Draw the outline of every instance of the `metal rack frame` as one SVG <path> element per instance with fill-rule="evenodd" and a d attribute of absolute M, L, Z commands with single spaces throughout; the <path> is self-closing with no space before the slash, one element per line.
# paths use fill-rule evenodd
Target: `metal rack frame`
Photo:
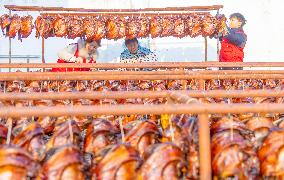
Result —
<path fill-rule="evenodd" d="M 39 12 L 43 15 L 48 15 L 52 16 L 60 14 L 61 15 L 77 15 L 81 16 L 92 15 L 99 15 L 97 14 L 106 15 L 138 15 L 146 14 L 149 15 L 159 15 L 186 14 L 190 13 L 201 14 L 207 14 L 211 11 L 217 11 L 218 14 L 220 10 L 224 5 L 201 6 L 178 7 L 155 8 L 133 9 L 94 9 L 74 8 L 52 7 L 29 6 L 4 5 L 5 8 L 9 10 L 9 14 L 11 17 L 13 11 L 32 11 Z M 204 40 L 205 52 L 205 61 L 209 60 L 208 59 L 208 50 L 207 39 L 205 36 Z M 45 55 L 44 48 L 45 46 L 44 39 L 42 36 L 42 63 L 45 63 Z M 11 42 L 11 38 L 9 38 L 9 56 L 11 57 Z M 217 49 L 219 48 L 217 40 Z M 9 59 L 9 63 L 11 63 L 11 58 Z M 57 12 L 55 13 L 49 13 L 51 12 Z M 219 50 L 216 51 L 219 52 Z"/>

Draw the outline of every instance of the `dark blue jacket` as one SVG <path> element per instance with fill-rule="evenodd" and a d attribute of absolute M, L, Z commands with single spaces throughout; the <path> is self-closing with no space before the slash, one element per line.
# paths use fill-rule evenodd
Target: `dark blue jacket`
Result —
<path fill-rule="evenodd" d="M 229 32 L 229 34 L 221 38 L 221 39 L 224 38 L 226 39 L 231 43 L 241 48 L 244 48 L 246 44 L 247 39 L 247 35 L 244 32 L 242 28 L 228 28 Z"/>

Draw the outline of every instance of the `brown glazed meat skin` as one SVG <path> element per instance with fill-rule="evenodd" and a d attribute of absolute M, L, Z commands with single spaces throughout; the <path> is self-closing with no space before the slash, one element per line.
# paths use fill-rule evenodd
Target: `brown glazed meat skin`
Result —
<path fill-rule="evenodd" d="M 46 159 L 42 166 L 42 167 L 36 179 L 39 180 L 71 180 L 69 179 L 84 180 L 85 178 L 85 174 L 84 176 L 82 161 L 80 152 L 78 148 L 74 146 L 71 146 L 67 145 L 69 146 L 64 146 L 59 148 L 55 150 L 55 153 L 51 155 L 48 159 Z"/>
<path fill-rule="evenodd" d="M 120 39 L 125 37 L 126 33 L 126 23 L 124 18 L 122 17 L 112 17 L 108 19 L 106 23 L 107 38 L 110 39 Z"/>
<path fill-rule="evenodd" d="M 21 17 L 21 27 L 19 33 L 19 37 L 22 38 L 26 38 L 31 34 L 34 27 L 33 23 L 32 19 L 33 21 L 33 17 L 29 15 L 30 16 L 27 16 Z"/>
<path fill-rule="evenodd" d="M 9 26 L 9 30 L 7 34 L 9 36 L 7 37 L 13 38 L 18 34 L 21 28 L 21 18 L 16 14 L 12 16 L 11 21 Z"/>
<path fill-rule="evenodd" d="M 57 16 L 53 22 L 54 35 L 57 37 L 66 37 L 68 33 L 68 23 L 69 19 L 68 17 L 64 17 L 59 15 L 60 16 Z"/>
<path fill-rule="evenodd" d="M 38 123 L 31 123 L 21 132 L 13 139 L 13 144 L 14 144 L 30 152 L 33 157 L 36 161 L 41 161 L 43 158 L 45 154 L 45 145 L 43 139 L 43 130 Z"/>
<path fill-rule="evenodd" d="M 162 18 L 158 16 L 154 16 L 156 17 L 152 17 L 150 21 L 150 33 L 152 38 L 155 38 L 160 37 L 163 30 L 162 22 Z"/>
<path fill-rule="evenodd" d="M 137 175 L 136 170 L 139 165 L 140 161 L 139 153 L 133 148 L 127 145 L 123 144 L 119 145 L 115 145 L 112 149 L 108 151 L 93 170 L 92 175 L 93 173 L 92 179 L 94 180 L 98 179 L 103 180 L 115 179 L 118 180 L 125 180 L 125 179 L 129 180 L 136 179 Z"/>
<path fill-rule="evenodd" d="M 52 37 L 54 36 L 53 31 L 53 18 L 51 17 L 46 17 L 38 16 L 36 20 L 35 19 L 36 36 L 37 38 L 41 37 L 45 38 Z"/>
<path fill-rule="evenodd" d="M 7 14 L 5 14 L 0 17 L 1 27 L 3 33 L 4 35 L 4 30 L 6 30 L 6 28 L 10 25 L 11 21 L 11 19 L 9 15 Z"/>
<path fill-rule="evenodd" d="M 173 144 L 169 143 L 164 143 L 160 144 L 157 144 L 152 146 L 152 148 L 148 149 L 148 152 L 146 152 L 144 158 L 145 160 L 140 169 L 139 175 L 140 179 L 147 180 L 178 180 L 183 163 L 183 154 L 182 152 L 178 147 Z"/>
<path fill-rule="evenodd" d="M 39 164 L 38 164 L 34 161 L 32 156 L 26 151 L 24 149 L 12 146 L 2 145 L 0 148 L 0 179 L 11 180 L 24 180 L 28 178 L 29 177 L 35 177 L 39 168 Z"/>
<path fill-rule="evenodd" d="M 258 157 L 260 161 L 261 164 L 260 169 L 261 167 L 261 172 L 264 177 L 276 177 L 280 179 L 284 177 L 284 131 L 283 129 L 279 130 L 275 130 L 273 131 L 267 136 L 258 152 Z"/>
<path fill-rule="evenodd" d="M 112 126 L 111 122 L 105 119 L 96 119 L 88 126 L 86 135 L 84 143 L 84 152 L 91 153 L 95 155 L 97 155 L 100 150 L 112 144 L 116 144 L 117 141 L 116 140 L 115 135 L 119 133 L 118 129 L 113 125 Z"/>
<path fill-rule="evenodd" d="M 129 143 L 130 145 L 136 149 L 137 149 L 141 156 L 143 156 L 145 150 L 151 145 L 157 142 L 158 142 L 158 138 L 159 132 L 157 125 L 155 123 L 148 121 L 144 121 L 137 124 L 126 134 L 125 138 L 125 142 Z"/>

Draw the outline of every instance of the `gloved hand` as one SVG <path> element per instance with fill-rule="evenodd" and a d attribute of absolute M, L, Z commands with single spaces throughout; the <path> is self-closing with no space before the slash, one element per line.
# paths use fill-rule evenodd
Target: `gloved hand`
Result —
<path fill-rule="evenodd" d="M 84 59 L 81 57 L 77 57 L 75 62 L 78 63 L 83 63 Z"/>

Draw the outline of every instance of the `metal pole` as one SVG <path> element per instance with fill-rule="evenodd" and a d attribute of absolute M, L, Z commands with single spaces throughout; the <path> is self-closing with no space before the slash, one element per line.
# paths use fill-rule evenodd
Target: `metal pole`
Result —
<path fill-rule="evenodd" d="M 11 45 L 12 41 L 11 43 L 11 39 L 9 36 L 9 63 L 10 65 L 12 61 L 11 58 L 12 52 L 11 51 L 11 47 L 12 49 Z M 9 15 L 11 18 L 11 10 L 9 10 Z M 9 72 L 11 72 L 11 68 L 9 68 Z"/>
<path fill-rule="evenodd" d="M 13 93 L 0 93 L 0 101 L 19 100 L 63 100 L 67 99 L 71 100 L 78 99 L 123 99 L 140 98 L 144 99 L 145 98 L 166 98 L 173 91 L 127 91 L 129 92 L 123 91 L 107 91 L 105 92 L 56 92 L 50 93 L 46 92 L 30 93 L 21 92 Z M 204 91 L 194 90 L 190 91 L 182 90 L 178 90 L 173 92 L 179 94 L 184 94 L 192 98 L 202 98 L 206 97 L 217 98 L 234 98 L 257 97 L 284 97 L 284 90 L 250 90 L 246 91 L 240 90 L 214 90 Z"/>
<path fill-rule="evenodd" d="M 115 63 L 84 63 L 80 64 L 76 63 L 60 63 L 62 64 L 54 63 L 49 63 L 45 64 L 37 63 L 24 64 L 18 63 L 11 64 L 7 63 L 0 63 L 0 68 L 24 68 L 28 67 L 33 68 L 87 68 L 106 69 L 129 68 L 131 69 L 136 68 L 171 68 L 180 68 L 193 69 L 197 68 L 218 67 L 284 67 L 284 62 L 236 62 L 232 63 L 228 62 L 215 62 L 209 61 L 211 62 L 159 62 L 141 63 L 137 64 Z"/>
<path fill-rule="evenodd" d="M 27 64 L 31 63 L 30 62 L 30 59 L 28 57 L 27 59 Z M 29 72 L 29 67 L 27 67 L 27 72 Z"/>
<path fill-rule="evenodd" d="M 179 75 L 133 75 L 123 76 L 115 74 L 116 75 L 91 75 L 83 74 L 81 75 L 75 72 L 72 74 L 61 74 L 61 73 L 49 75 L 50 74 L 43 74 L 41 75 L 36 73 L 31 75 L 30 73 L 24 74 L 26 73 L 22 72 L 17 74 L 0 73 L 0 80 L 4 81 L 23 80 L 79 80 L 142 80 L 140 79 L 147 80 L 187 80 L 198 79 L 203 81 L 199 81 L 200 90 L 204 90 L 204 79 L 260 79 L 284 79 L 284 74 L 250 74 L 252 75 L 240 74 L 223 75 L 213 74 Z"/>
<path fill-rule="evenodd" d="M 45 42 L 44 37 L 42 37 L 42 63 L 45 64 L 45 59 L 44 55 L 45 57 L 44 46 L 45 45 L 44 42 L 45 44 L 44 40 Z M 43 68 L 43 73 L 45 70 L 45 68 Z"/>
<path fill-rule="evenodd" d="M 52 117 L 67 116 L 77 116 L 100 115 L 104 115 L 108 114 L 117 115 L 125 115 L 129 114 L 138 115 L 155 114 L 153 115 L 166 114 L 210 114 L 214 113 L 219 114 L 224 114 L 233 113 L 237 114 L 246 113 L 284 113 L 284 104 L 273 104 L 269 103 L 261 104 L 201 104 L 193 103 L 191 104 L 160 105 L 121 105 L 89 106 L 75 106 L 71 107 L 67 106 L 57 107 L 24 107 L 20 108 L 14 107 L 0 107 L 0 117 L 17 117 L 48 116 Z"/>
<path fill-rule="evenodd" d="M 212 178 L 211 161 L 211 157 L 210 138 L 210 134 L 209 121 L 208 114 L 199 114 L 198 117 L 198 124 L 199 130 L 198 128 L 199 144 L 199 151 L 200 171 L 200 180 L 211 180 Z"/>
<path fill-rule="evenodd" d="M 205 43 L 205 62 L 209 61 L 208 60 L 208 46 L 207 37 L 204 37 Z"/>

